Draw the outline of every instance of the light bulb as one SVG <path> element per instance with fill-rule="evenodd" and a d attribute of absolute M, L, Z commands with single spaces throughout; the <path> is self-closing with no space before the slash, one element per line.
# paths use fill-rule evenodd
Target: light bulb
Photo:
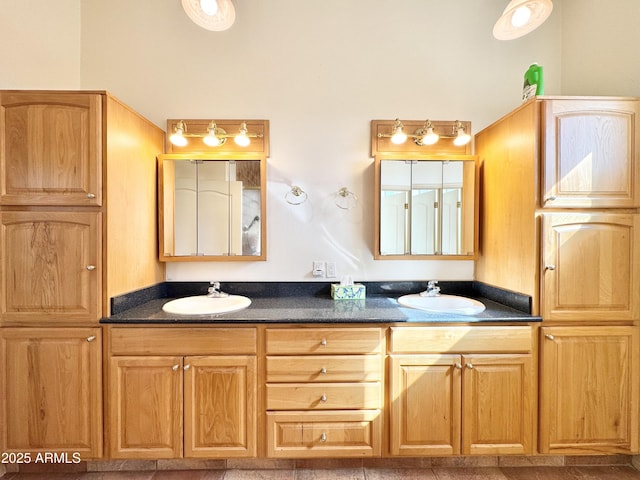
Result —
<path fill-rule="evenodd" d="M 209 134 L 203 138 L 203 142 L 207 145 L 211 147 L 215 147 L 220 145 L 221 141 L 219 137 L 215 135 L 215 133 L 209 130 Z"/>
<path fill-rule="evenodd" d="M 200 6 L 202 10 L 206 15 L 211 16 L 215 16 L 218 11 L 218 5 L 217 0 L 200 0 Z"/>
<path fill-rule="evenodd" d="M 237 135 L 234 138 L 235 143 L 239 146 L 244 147 L 248 146 L 250 144 L 250 140 L 246 133 L 241 133 Z"/>
<path fill-rule="evenodd" d="M 464 128 L 459 128 L 457 132 L 457 134 L 453 141 L 454 145 L 459 146 L 463 146 L 470 142 L 471 138 L 471 136 L 464 131 Z"/>
<path fill-rule="evenodd" d="M 512 26 L 518 28 L 523 26 L 527 24 L 531 17 L 531 11 L 528 6 L 524 5 L 517 8 L 513 14 L 511 18 L 511 22 Z"/>
<path fill-rule="evenodd" d="M 433 131 L 433 127 L 428 127 L 426 132 L 422 138 L 421 139 L 421 143 L 424 145 L 432 145 L 436 143 L 439 139 L 439 135 Z"/>
<path fill-rule="evenodd" d="M 186 146 L 188 142 L 186 138 L 185 138 L 183 134 L 185 129 L 184 123 L 182 121 L 177 124 L 175 128 L 175 132 L 169 137 L 170 142 L 175 145 L 181 147 Z"/>

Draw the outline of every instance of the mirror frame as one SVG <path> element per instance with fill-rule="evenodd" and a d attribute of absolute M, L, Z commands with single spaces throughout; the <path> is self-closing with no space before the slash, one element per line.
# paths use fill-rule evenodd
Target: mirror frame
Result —
<path fill-rule="evenodd" d="M 375 155 L 374 174 L 375 179 L 374 194 L 374 260 L 475 260 L 478 254 L 479 238 L 479 198 L 478 157 L 471 155 L 436 155 L 398 154 L 392 155 Z M 463 185 L 473 184 L 473 192 L 463 188 L 463 205 L 473 201 L 473 209 L 463 209 L 463 225 L 473 224 L 472 232 L 463 230 L 463 244 L 472 246 L 474 252 L 466 254 L 388 254 L 382 255 L 380 251 L 381 197 L 381 161 L 456 161 L 473 162 L 473 169 L 464 169 Z M 469 178 L 468 171 L 473 172 L 473 179 Z"/>
<path fill-rule="evenodd" d="M 267 178 L 266 163 L 266 155 L 257 153 L 209 153 L 196 153 L 164 154 L 158 155 L 158 208 L 159 260 L 165 262 L 201 262 L 250 261 L 266 261 L 267 238 L 266 193 Z M 175 256 L 165 255 L 165 230 L 174 222 L 166 220 L 171 216 L 165 209 L 170 207 L 165 201 L 164 168 L 162 163 L 166 160 L 202 160 L 225 161 L 260 161 L 260 226 L 261 244 L 260 255 L 193 255 Z"/>

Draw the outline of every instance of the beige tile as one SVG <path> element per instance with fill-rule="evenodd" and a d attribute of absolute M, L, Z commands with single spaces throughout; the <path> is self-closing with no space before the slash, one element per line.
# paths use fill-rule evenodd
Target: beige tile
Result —
<path fill-rule="evenodd" d="M 337 469 L 305 469 L 296 471 L 295 480 L 365 480 L 364 468 L 339 468 Z"/>
<path fill-rule="evenodd" d="M 248 459 L 228 459 L 226 462 L 228 469 L 266 470 L 272 469 L 295 470 L 295 460 L 283 459 L 256 459 L 252 458 Z"/>
<path fill-rule="evenodd" d="M 396 469 L 375 469 L 365 468 L 365 479 L 368 480 L 436 480 L 436 476 L 430 468 L 423 469 L 402 468 Z"/>
<path fill-rule="evenodd" d="M 157 461 L 156 466 L 157 470 L 223 470 L 227 467 L 227 463 L 225 460 L 215 459 L 162 459 Z"/>
<path fill-rule="evenodd" d="M 640 472 L 634 468 L 629 466 L 580 466 L 574 468 L 582 475 L 579 480 L 640 480 Z"/>
<path fill-rule="evenodd" d="M 352 469 L 363 468 L 363 459 L 359 458 L 332 458 L 326 459 L 306 459 L 296 460 L 296 469 Z"/>
<path fill-rule="evenodd" d="M 631 465 L 631 456 L 627 455 L 594 455 L 590 456 L 565 456 L 565 465 Z"/>
<path fill-rule="evenodd" d="M 429 457 L 420 458 L 408 457 L 398 457 L 394 458 L 371 458 L 363 459 L 363 466 L 366 468 L 392 469 L 415 468 L 413 469 L 430 468 L 431 466 L 431 458 Z"/>
<path fill-rule="evenodd" d="M 582 480 L 582 476 L 576 467 L 546 466 L 531 467 L 523 466 L 519 466 L 517 467 L 501 467 L 500 469 L 505 476 L 510 480 Z"/>
<path fill-rule="evenodd" d="M 156 471 L 156 460 L 110 460 L 108 461 L 87 461 L 87 471 L 103 472 L 124 471 Z"/>
<path fill-rule="evenodd" d="M 432 468 L 441 467 L 497 467 L 499 464 L 497 456 L 465 456 L 455 457 L 435 457 L 431 459 L 431 464 Z"/>
<path fill-rule="evenodd" d="M 83 475 L 81 480 L 151 480 L 154 474 L 154 471 L 107 471 L 105 472 L 90 472 Z"/>
<path fill-rule="evenodd" d="M 248 470 L 232 469 L 226 471 L 223 479 L 226 480 L 295 480 L 295 472 L 292 470 L 279 470 L 275 469 L 261 470 Z"/>
<path fill-rule="evenodd" d="M 434 468 L 433 471 L 437 480 L 509 480 L 498 467 L 453 467 L 451 468 Z"/>
<path fill-rule="evenodd" d="M 503 456 L 499 457 L 499 467 L 516 467 L 539 466 L 565 466 L 565 456 L 553 455 L 527 456 L 521 456 L 517 455 L 515 456 Z"/>

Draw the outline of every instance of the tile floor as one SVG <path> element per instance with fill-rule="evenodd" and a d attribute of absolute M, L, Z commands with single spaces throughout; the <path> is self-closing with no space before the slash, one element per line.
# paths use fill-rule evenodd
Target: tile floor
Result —
<path fill-rule="evenodd" d="M 142 471 L 136 472 L 88 472 L 66 473 L 6 473 L 1 480 L 640 480 L 640 471 L 626 465 L 588 465 L 586 466 L 560 466 L 476 467 L 443 467 L 421 468 L 348 468 L 326 469 L 260 470 L 229 469 L 225 470 Z"/>

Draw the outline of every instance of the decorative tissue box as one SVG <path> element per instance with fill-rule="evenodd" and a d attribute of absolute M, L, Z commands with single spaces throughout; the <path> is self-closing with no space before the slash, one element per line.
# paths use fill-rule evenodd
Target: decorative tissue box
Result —
<path fill-rule="evenodd" d="M 345 285 L 335 284 L 331 284 L 331 297 L 335 300 L 361 300 L 365 299 L 366 295 L 366 287 L 361 284 Z"/>

